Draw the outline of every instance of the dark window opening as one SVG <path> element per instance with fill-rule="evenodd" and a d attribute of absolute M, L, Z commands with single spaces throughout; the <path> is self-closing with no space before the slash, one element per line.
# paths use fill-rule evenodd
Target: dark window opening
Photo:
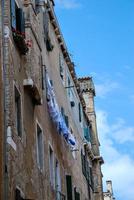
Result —
<path fill-rule="evenodd" d="M 81 193 L 77 192 L 76 186 L 74 189 L 74 194 L 75 200 L 80 200 L 80 194 Z"/>
<path fill-rule="evenodd" d="M 63 57 L 60 53 L 59 58 L 59 64 L 60 76 L 63 81 L 64 79 L 64 66 Z"/>
<path fill-rule="evenodd" d="M 71 82 L 69 76 L 68 79 L 68 95 L 70 98 L 71 94 L 71 88 L 70 85 L 71 87 Z"/>
<path fill-rule="evenodd" d="M 10 8 L 11 18 L 11 25 L 13 38 L 16 45 L 16 46 L 21 54 L 25 55 L 28 51 L 28 46 L 25 40 L 25 22 L 24 13 L 22 9 L 23 8 L 19 8 L 16 3 L 15 0 L 11 0 L 10 5 L 11 3 L 11 10 Z"/>
<path fill-rule="evenodd" d="M 11 24 L 13 31 L 16 31 L 22 34 L 22 36 L 25 36 L 25 24 L 24 13 L 22 9 L 23 8 L 19 8 L 16 3 L 15 0 L 11 0 Z"/>
<path fill-rule="evenodd" d="M 65 122 L 67 127 L 69 128 L 69 119 L 67 115 L 65 115 Z"/>
<path fill-rule="evenodd" d="M 53 151 L 51 147 L 49 147 L 49 168 L 50 176 L 50 180 L 51 186 L 55 187 L 54 186 L 54 155 Z"/>
<path fill-rule="evenodd" d="M 72 194 L 72 177 L 70 175 L 66 175 L 66 180 L 67 194 L 67 200 L 72 200 L 73 199 Z"/>
<path fill-rule="evenodd" d="M 38 164 L 40 169 L 43 169 L 43 144 L 42 135 L 42 131 L 39 125 L 37 123 L 37 158 Z"/>
<path fill-rule="evenodd" d="M 87 156 L 83 154 L 82 149 L 81 152 L 81 158 L 82 168 L 82 172 L 86 179 L 88 184 L 88 187 L 91 187 L 93 190 L 94 185 L 93 180 L 92 170 L 91 166 L 90 166 L 88 161 L 86 157 Z"/>
<path fill-rule="evenodd" d="M 21 111 L 21 97 L 19 92 L 17 88 L 16 87 L 14 88 L 15 92 L 15 114 L 16 128 L 18 136 L 20 136 L 21 138 L 22 134 L 22 126 Z"/>
<path fill-rule="evenodd" d="M 81 122 L 81 104 L 79 102 L 78 106 L 79 114 L 79 122 Z"/>

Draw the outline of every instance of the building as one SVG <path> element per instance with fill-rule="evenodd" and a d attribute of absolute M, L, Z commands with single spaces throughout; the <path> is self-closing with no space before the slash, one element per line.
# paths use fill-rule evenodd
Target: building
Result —
<path fill-rule="evenodd" d="M 0 148 L 4 155 L 0 159 L 2 168 L 0 177 L 1 197 L 2 200 L 20 200 L 18 199 L 40 200 L 103 200 L 102 183 L 101 165 L 103 161 L 99 151 L 99 143 L 95 115 L 94 102 L 95 90 L 93 86 L 93 82 L 90 77 L 78 79 L 75 72 L 74 65 L 70 57 L 56 17 L 54 11 L 54 0 L 2 0 L 1 8 L 0 10 L 2 17 L 1 25 L 2 29 L 0 41 L 1 49 L 1 66 L 0 77 L 1 85 L 0 92 L 1 96 L 0 107 L 2 114 L 0 120 L 1 139 Z"/>
<path fill-rule="evenodd" d="M 82 95 L 85 101 L 86 109 L 85 107 L 86 113 L 90 122 L 91 128 L 91 132 L 92 156 L 93 154 L 92 161 L 92 169 L 94 181 L 94 194 L 95 192 L 94 199 L 96 200 L 103 199 L 102 184 L 102 177 L 101 166 L 104 162 L 102 157 L 100 155 L 99 147 L 100 145 L 98 137 L 97 127 L 96 120 L 95 108 L 94 104 L 95 88 L 92 79 L 92 77 L 87 77 L 83 78 L 80 78 L 78 79 L 80 84 Z"/>
<path fill-rule="evenodd" d="M 112 182 L 113 181 L 110 180 L 106 181 L 107 189 L 107 190 L 108 191 L 104 192 L 104 200 L 115 200 L 115 198 L 113 192 Z"/>
<path fill-rule="evenodd" d="M 3 50 L 2 46 L 3 46 L 2 38 L 3 34 L 2 23 L 2 5 L 0 2 L 0 67 L 1 65 L 0 70 L 0 114 L 1 112 L 0 117 L 0 153 L 1 151 L 0 156 L 0 191 L 4 191 L 3 190 L 3 186 L 4 174 L 4 117 L 3 119 L 4 114 L 4 110 L 3 107 L 4 109 L 3 93 L 3 72 L 2 68 L 3 64 Z M 2 199 L 2 193 L 0 192 L 0 199 Z"/>

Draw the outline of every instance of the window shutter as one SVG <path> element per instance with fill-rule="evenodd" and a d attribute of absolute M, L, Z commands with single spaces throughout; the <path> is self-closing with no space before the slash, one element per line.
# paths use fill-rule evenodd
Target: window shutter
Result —
<path fill-rule="evenodd" d="M 89 127 L 85 127 L 84 130 L 84 135 L 85 139 L 89 142 L 90 141 L 89 132 Z"/>
<path fill-rule="evenodd" d="M 68 78 L 68 96 L 71 97 L 71 81 L 69 77 Z"/>
<path fill-rule="evenodd" d="M 10 3 L 11 9 L 10 7 L 11 11 L 11 25 L 13 29 L 16 29 L 16 7 L 15 0 L 11 0 Z"/>
<path fill-rule="evenodd" d="M 44 40 L 46 41 L 48 37 L 49 29 L 49 19 L 48 12 L 46 9 L 43 14 L 43 20 L 44 34 Z"/>
<path fill-rule="evenodd" d="M 64 109 L 65 108 L 61 107 L 61 113 L 64 119 Z"/>
<path fill-rule="evenodd" d="M 66 175 L 66 179 L 67 193 L 67 200 L 72 200 L 73 199 L 72 196 L 72 179 L 70 175 Z"/>
<path fill-rule="evenodd" d="M 67 127 L 69 127 L 69 123 L 68 116 L 65 115 L 65 122 Z"/>
<path fill-rule="evenodd" d="M 79 102 L 78 106 L 79 112 L 79 122 L 81 122 L 81 104 Z"/>
<path fill-rule="evenodd" d="M 60 75 L 63 81 L 64 77 L 64 68 L 63 70 L 64 66 L 63 58 L 62 54 L 59 54 L 59 65 Z"/>
<path fill-rule="evenodd" d="M 85 139 L 89 142 L 91 142 L 91 128 L 88 126 L 84 128 L 84 135 Z"/>
<path fill-rule="evenodd" d="M 91 139 L 91 127 L 89 125 L 88 129 L 89 133 L 89 141 L 92 142 Z"/>
<path fill-rule="evenodd" d="M 17 30 L 21 32 L 21 33 L 25 33 L 25 26 L 24 13 L 22 9 L 21 8 L 17 8 L 16 12 L 17 24 Z"/>
<path fill-rule="evenodd" d="M 42 90 L 44 90 L 46 85 L 46 80 L 45 79 L 46 75 L 45 66 L 41 64 L 41 69 L 42 77 Z M 41 62 L 42 64 L 42 56 L 41 58 Z"/>

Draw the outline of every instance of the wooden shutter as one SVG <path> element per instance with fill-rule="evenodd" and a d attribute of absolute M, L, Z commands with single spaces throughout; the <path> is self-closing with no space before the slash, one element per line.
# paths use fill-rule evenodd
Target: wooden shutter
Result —
<path fill-rule="evenodd" d="M 68 116 L 65 115 L 65 122 L 67 127 L 69 127 L 69 123 Z"/>
<path fill-rule="evenodd" d="M 44 40 L 46 41 L 48 37 L 49 31 L 49 18 L 47 9 L 46 9 L 43 14 L 43 20 L 44 34 Z"/>
<path fill-rule="evenodd" d="M 79 102 L 78 106 L 79 114 L 79 122 L 81 122 L 81 104 Z"/>
<path fill-rule="evenodd" d="M 61 107 L 61 113 L 64 118 L 64 109 L 65 108 Z"/>
<path fill-rule="evenodd" d="M 89 141 L 92 142 L 91 139 L 91 126 L 88 127 L 89 135 Z"/>
<path fill-rule="evenodd" d="M 72 200 L 73 199 L 72 196 L 72 177 L 70 175 L 66 175 L 66 179 L 67 193 L 67 200 Z"/>
<path fill-rule="evenodd" d="M 84 130 L 84 136 L 87 141 L 89 141 L 89 136 L 88 127 L 85 127 Z"/>
<path fill-rule="evenodd" d="M 16 30 L 16 5 L 15 0 L 11 0 L 10 3 L 10 8 L 11 12 L 10 10 L 11 14 L 11 24 L 12 28 Z"/>
<path fill-rule="evenodd" d="M 63 81 L 64 77 L 64 63 L 62 54 L 59 54 L 59 67 L 60 75 Z"/>
<path fill-rule="evenodd" d="M 84 128 L 84 135 L 85 139 L 89 142 L 91 142 L 91 130 L 89 126 L 88 126 Z"/>
<path fill-rule="evenodd" d="M 16 16 L 17 22 L 16 20 L 17 25 L 16 23 L 17 29 L 17 30 L 21 32 L 21 33 L 25 33 L 25 26 L 24 13 L 22 9 L 21 8 L 17 8 L 16 11 Z"/>

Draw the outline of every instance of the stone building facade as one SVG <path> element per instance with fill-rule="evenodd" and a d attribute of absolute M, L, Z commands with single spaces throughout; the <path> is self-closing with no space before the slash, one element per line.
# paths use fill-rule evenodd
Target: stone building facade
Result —
<path fill-rule="evenodd" d="M 1 168 L 0 173 L 0 178 L 1 200 L 19 200 L 21 199 L 38 200 L 103 200 L 101 166 L 103 160 L 99 152 L 99 145 L 94 106 L 94 99 L 95 91 L 91 77 L 81 79 L 77 79 L 73 63 L 70 57 L 56 17 L 54 11 L 54 1 L 50 0 L 3 0 L 0 6 L 1 22 L 0 43 L 1 47 L 0 92 L 1 96 L 0 101 L 0 108 L 1 112 L 0 125 L 1 136 L 0 141 L 0 146 L 2 154 L 0 158 Z M 86 90 L 84 85 L 86 84 Z"/>

